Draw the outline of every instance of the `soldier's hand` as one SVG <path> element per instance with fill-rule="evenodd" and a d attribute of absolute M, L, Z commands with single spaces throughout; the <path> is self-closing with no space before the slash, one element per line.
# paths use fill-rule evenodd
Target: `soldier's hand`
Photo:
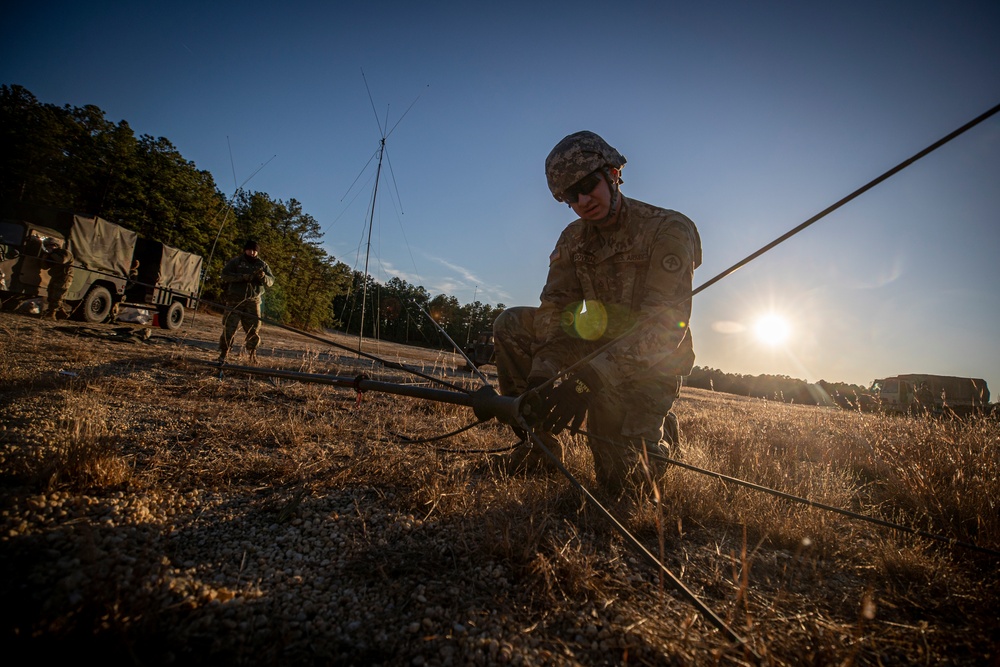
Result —
<path fill-rule="evenodd" d="M 573 434 L 577 434 L 594 399 L 603 387 L 603 383 L 595 371 L 588 366 L 583 366 L 565 379 L 557 386 L 550 388 L 542 393 L 543 407 L 543 415 L 540 420 L 542 429 L 554 435 L 569 427 Z"/>
<path fill-rule="evenodd" d="M 538 425 L 540 421 L 547 413 L 543 399 L 538 389 L 542 385 L 546 383 L 549 379 L 543 377 L 533 376 L 527 379 L 527 389 L 521 404 L 521 408 L 522 416 L 533 426 Z"/>
<path fill-rule="evenodd" d="M 265 279 L 266 275 L 263 269 L 259 269 L 252 275 L 251 282 L 256 285 L 262 285 L 265 283 Z"/>

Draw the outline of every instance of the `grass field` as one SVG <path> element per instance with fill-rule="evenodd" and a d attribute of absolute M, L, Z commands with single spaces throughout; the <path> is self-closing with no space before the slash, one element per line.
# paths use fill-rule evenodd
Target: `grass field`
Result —
<path fill-rule="evenodd" d="M 511 476 L 498 472 L 485 452 L 514 444 L 509 428 L 492 422 L 431 444 L 408 441 L 453 431 L 475 421 L 470 409 L 371 392 L 358 399 L 350 389 L 223 373 L 204 363 L 215 359 L 219 318 L 200 314 L 176 335 L 155 329 L 148 341 L 116 327 L 51 322 L 0 312 L 0 444 L 2 641 L 12 656 L 97 659 L 103 664 L 320 665 L 619 665 L 755 664 L 780 665 L 1000 665 L 1000 426 L 994 421 L 891 417 L 777 403 L 686 388 L 675 408 L 682 426 L 682 462 L 993 551 L 989 553 L 892 530 L 671 466 L 659 481 L 659 498 L 597 499 L 748 645 L 735 646 L 623 539 L 622 534 L 559 473 Z M 260 365 L 352 377 L 361 372 L 396 382 L 406 378 L 294 333 L 265 326 Z M 366 343 L 365 350 L 474 387 L 457 356 L 436 351 Z M 564 435 L 567 468 L 586 488 L 594 488 L 587 447 Z"/>

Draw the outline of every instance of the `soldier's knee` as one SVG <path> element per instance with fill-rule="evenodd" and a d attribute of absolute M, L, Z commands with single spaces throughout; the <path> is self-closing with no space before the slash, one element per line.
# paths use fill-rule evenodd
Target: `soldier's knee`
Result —
<path fill-rule="evenodd" d="M 495 320 L 493 324 L 493 329 L 494 337 L 498 339 L 506 338 L 507 332 L 510 331 L 512 322 L 516 318 L 511 313 L 512 309 L 508 309 L 501 312 Z"/>
<path fill-rule="evenodd" d="M 533 321 L 535 312 L 538 308 L 522 306 L 509 308 L 500 313 L 494 322 L 493 329 L 495 338 L 505 340 L 509 339 L 518 332 L 533 330 L 529 323 Z"/>

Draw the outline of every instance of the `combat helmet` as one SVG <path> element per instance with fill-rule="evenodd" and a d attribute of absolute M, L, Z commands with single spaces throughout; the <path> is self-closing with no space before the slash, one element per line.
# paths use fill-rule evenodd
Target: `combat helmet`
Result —
<path fill-rule="evenodd" d="M 591 173 L 603 167 L 610 167 L 621 169 L 627 162 L 626 158 L 596 133 L 589 131 L 580 131 L 564 137 L 551 151 L 545 161 L 545 170 L 549 189 L 557 201 L 563 201 L 561 193 Z"/>

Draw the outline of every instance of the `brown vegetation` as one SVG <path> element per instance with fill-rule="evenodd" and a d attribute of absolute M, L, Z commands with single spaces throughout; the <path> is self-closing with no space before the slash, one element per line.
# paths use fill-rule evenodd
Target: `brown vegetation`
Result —
<path fill-rule="evenodd" d="M 746 664 L 752 657 L 732 645 L 629 548 L 621 537 L 560 475 L 508 477 L 493 470 L 484 451 L 512 444 L 508 428 L 487 423 L 441 443 L 409 444 L 398 436 L 429 437 L 473 422 L 470 409 L 366 393 L 359 406 L 351 390 L 219 372 L 204 363 L 215 357 L 218 318 L 199 314 L 175 339 L 157 331 L 148 341 L 115 330 L 0 313 L 0 440 L 2 641 L 19 655 L 91 657 L 112 664 L 649 664 Z M 1000 634 L 997 556 L 895 532 L 673 467 L 663 477 L 661 503 L 604 500 L 623 523 L 769 664 L 996 664 Z M 1000 546 L 1000 426 L 987 420 L 959 422 L 862 414 L 685 389 L 679 404 L 685 462 L 811 499 L 997 550 Z M 396 382 L 404 380 L 309 339 L 265 326 L 262 365 L 353 377 L 362 370 Z M 472 383 L 456 356 L 371 343 L 365 350 Z M 567 467 L 590 489 L 594 478 L 586 449 L 567 438 Z"/>

